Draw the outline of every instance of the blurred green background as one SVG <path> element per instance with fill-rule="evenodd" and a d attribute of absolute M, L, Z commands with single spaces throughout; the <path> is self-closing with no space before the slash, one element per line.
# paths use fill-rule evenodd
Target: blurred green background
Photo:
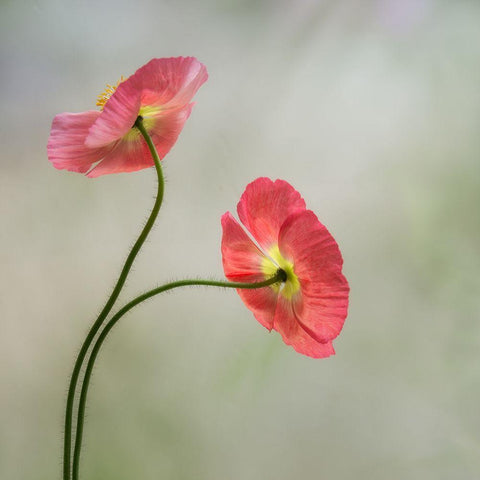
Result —
<path fill-rule="evenodd" d="M 156 178 L 152 170 L 91 179 L 53 168 L 45 157 L 51 121 L 57 112 L 91 110 L 105 85 L 130 74 L 152 57 L 194 55 L 207 65 L 210 77 L 196 97 L 197 104 L 175 147 L 164 161 L 167 182 L 166 199 L 156 227 L 135 264 L 119 305 L 145 289 L 170 280 L 190 276 L 222 278 L 220 215 L 234 208 L 246 184 L 260 175 L 286 179 L 296 187 L 339 242 L 351 288 L 351 308 L 344 330 L 335 342 L 337 355 L 321 362 L 302 357 L 283 344 L 277 333 L 267 334 L 232 291 L 197 289 L 178 291 L 153 300 L 133 311 L 114 331 L 99 358 L 90 393 L 81 476 L 91 480 L 216 479 L 479 479 L 480 319 L 480 160 L 480 2 L 472 1 L 398 0 L 354 1 L 276 0 L 264 1 L 192 0 L 73 2 L 48 0 L 0 3 L 0 63 L 1 69 L 0 282 L 0 479 L 61 479 L 62 429 L 68 378 L 83 337 L 106 299 L 153 202 Z"/>

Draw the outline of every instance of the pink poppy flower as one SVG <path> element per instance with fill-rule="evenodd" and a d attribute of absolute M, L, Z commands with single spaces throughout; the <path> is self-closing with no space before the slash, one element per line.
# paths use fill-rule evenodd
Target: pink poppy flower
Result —
<path fill-rule="evenodd" d="M 340 333 L 347 315 L 349 288 L 348 283 L 342 273 L 343 260 L 338 246 L 333 237 L 312 211 L 307 210 L 303 198 L 290 184 L 282 180 L 273 181 L 267 178 L 259 178 L 248 185 L 237 206 L 238 216 L 245 230 L 228 211 L 222 217 L 222 253 L 225 275 L 230 281 L 253 282 L 262 281 L 272 276 L 281 268 L 286 274 L 286 282 L 255 290 L 238 289 L 238 294 L 260 323 L 269 330 L 277 330 L 287 345 L 291 345 L 297 352 L 316 358 L 327 357 L 334 354 L 332 341 Z"/>
<path fill-rule="evenodd" d="M 55 168 L 84 173 L 89 177 L 97 177 L 104 174 L 134 171 L 154 166 L 153 160 L 147 146 L 138 129 L 132 127 L 139 115 L 143 118 L 144 124 L 156 147 L 160 158 L 164 158 L 175 142 L 191 112 L 193 105 L 191 101 L 195 93 L 208 77 L 205 66 L 192 57 L 153 59 L 124 81 L 123 77 L 116 86 L 108 85 L 106 90 L 98 96 L 97 104 L 102 110 L 93 110 L 80 113 L 61 113 L 54 118 L 47 147 L 48 157 Z"/>

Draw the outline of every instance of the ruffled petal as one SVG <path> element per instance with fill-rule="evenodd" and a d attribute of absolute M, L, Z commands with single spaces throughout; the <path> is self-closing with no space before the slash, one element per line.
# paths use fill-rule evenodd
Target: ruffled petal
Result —
<path fill-rule="evenodd" d="M 281 179 L 274 182 L 268 178 L 263 177 L 255 180 L 247 186 L 237 206 L 237 210 L 240 220 L 250 232 L 260 245 L 267 251 L 273 246 L 277 244 L 280 227 L 288 216 L 296 212 L 306 210 L 305 202 L 298 192 L 289 184 Z"/>
<path fill-rule="evenodd" d="M 161 58 L 153 59 L 138 70 L 134 75 L 136 79 L 142 87 L 142 105 L 153 106 L 162 106 L 166 109 L 175 108 L 180 108 L 191 102 L 191 100 L 199 88 L 208 78 L 206 67 L 194 57 L 177 57 L 175 58 Z"/>
<path fill-rule="evenodd" d="M 53 121 L 50 135 L 47 146 L 47 154 L 49 159 L 55 168 L 84 173 L 88 171 L 94 163 L 98 162 L 101 158 L 111 150 L 111 146 L 96 148 L 88 148 L 85 144 L 85 140 L 92 125 L 98 118 L 101 112 L 97 111 L 88 111 L 80 113 L 64 113 L 56 115 Z"/>
<path fill-rule="evenodd" d="M 261 268 L 262 262 L 266 257 L 258 248 L 231 214 L 228 212 L 223 215 L 221 220 L 223 233 L 221 246 L 223 266 L 226 277 L 231 281 L 246 282 L 251 283 L 266 280 Z M 253 313 L 256 319 L 265 327 L 271 331 L 278 295 L 272 287 L 267 287 L 252 290 L 242 289 L 236 289 L 245 304 Z"/>
<path fill-rule="evenodd" d="M 334 338 L 340 333 L 347 315 L 349 288 L 347 281 L 341 272 L 343 261 L 338 245 L 326 228 L 320 222 L 312 211 L 307 210 L 292 215 L 285 221 L 280 230 L 279 237 L 279 248 L 282 255 L 294 264 L 294 271 L 300 281 L 300 294 L 292 300 L 295 313 L 298 320 L 306 331 L 319 342 L 325 342 Z"/>
<path fill-rule="evenodd" d="M 283 340 L 287 345 L 291 345 L 297 352 L 315 358 L 325 358 L 335 354 L 331 340 L 323 343 L 317 341 L 305 331 L 300 324 L 292 307 L 292 303 L 280 295 L 278 299 L 274 320 L 274 329 L 279 332 Z"/>
<path fill-rule="evenodd" d="M 324 342 L 332 340 L 338 336 L 342 329 L 348 312 L 348 305 L 349 287 L 345 278 L 342 274 L 338 274 L 336 281 L 329 284 L 310 285 L 302 287 L 302 296 L 293 305 L 296 316 L 302 327 L 314 338 L 320 342 Z"/>
<path fill-rule="evenodd" d="M 132 139 L 119 141 L 108 155 L 101 161 L 86 175 L 91 178 L 95 178 L 102 175 L 114 173 L 132 172 L 151 167 L 155 164 L 150 153 L 147 145 L 140 132 L 131 132 Z"/>
<path fill-rule="evenodd" d="M 91 127 L 85 143 L 90 148 L 105 146 L 119 140 L 131 130 L 138 116 L 141 104 L 141 89 L 136 78 L 133 76 L 119 84 L 115 91 L 105 104 L 103 109 L 98 118 Z"/>
<path fill-rule="evenodd" d="M 191 113 L 192 108 L 194 104 L 192 103 L 186 105 L 180 109 L 174 110 L 170 110 L 166 112 L 162 112 L 153 117 L 153 124 L 148 132 L 156 148 L 160 158 L 163 159 L 173 146 L 182 130 L 185 123 Z"/>

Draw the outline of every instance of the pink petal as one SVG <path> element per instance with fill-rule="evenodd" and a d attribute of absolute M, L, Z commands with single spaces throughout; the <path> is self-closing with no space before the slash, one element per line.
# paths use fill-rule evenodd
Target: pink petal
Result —
<path fill-rule="evenodd" d="M 237 206 L 237 210 L 240 220 L 264 249 L 268 251 L 272 246 L 277 244 L 278 236 L 281 226 L 287 217 L 293 213 L 305 210 L 305 202 L 298 192 L 289 184 L 281 179 L 274 182 L 268 178 L 258 178 L 247 186 Z"/>
<path fill-rule="evenodd" d="M 227 278 L 232 281 L 252 283 L 265 280 L 265 275 L 261 269 L 262 260 L 266 258 L 231 214 L 227 212 L 221 217 L 223 231 L 221 248 L 224 271 Z M 272 327 L 278 294 L 270 287 L 251 290 L 236 289 L 245 304 L 253 313 L 256 319 L 270 331 Z"/>
<path fill-rule="evenodd" d="M 92 148 L 85 147 L 85 140 L 92 125 L 100 115 L 100 111 L 88 111 L 80 113 L 65 113 L 57 115 L 53 121 L 50 135 L 47 146 L 47 151 L 48 157 L 55 168 L 84 173 L 88 171 L 92 164 L 100 160 L 112 147 Z"/>
<path fill-rule="evenodd" d="M 112 95 L 105 104 L 103 110 L 91 128 L 85 143 L 90 148 L 105 146 L 120 139 L 131 130 L 138 116 L 141 103 L 141 89 L 136 78 L 132 76 L 120 84 Z"/>
<path fill-rule="evenodd" d="M 316 281 L 320 279 L 327 282 L 333 273 L 341 272 L 343 261 L 339 248 L 333 237 L 312 211 L 306 210 L 292 215 L 283 224 L 278 237 L 280 250 L 285 257 L 294 260 L 296 275 L 305 280 Z"/>
<path fill-rule="evenodd" d="M 318 285 L 307 287 L 302 287 L 302 295 L 297 301 L 293 303 L 293 309 L 298 320 L 303 329 L 319 342 L 324 342 L 332 340 L 338 336 L 343 327 L 348 311 L 348 302 L 349 288 L 344 276 L 339 274 L 336 284 L 326 285 Z"/>
<path fill-rule="evenodd" d="M 299 353 L 315 358 L 326 358 L 336 353 L 330 340 L 324 343 L 317 341 L 306 332 L 299 323 L 292 308 L 292 303 L 280 295 L 278 301 L 274 321 L 274 329 L 279 332 L 286 344 L 291 346 Z"/>
<path fill-rule="evenodd" d="M 182 130 L 185 123 L 191 113 L 193 103 L 186 105 L 180 109 L 174 110 L 170 110 L 165 113 L 161 113 L 155 117 L 155 122 L 153 128 L 148 131 L 156 148 L 160 158 L 163 159 L 173 146 Z"/>
<path fill-rule="evenodd" d="M 111 152 L 86 175 L 91 178 L 95 178 L 102 175 L 114 173 L 120 173 L 136 171 L 154 166 L 154 162 L 147 145 L 139 131 L 136 140 L 122 140 L 118 142 Z"/>
<path fill-rule="evenodd" d="M 298 297 L 293 299 L 293 306 L 296 315 L 303 328 L 314 338 L 320 342 L 325 342 L 334 338 L 340 333 L 347 315 L 349 288 L 347 281 L 341 272 L 343 260 L 337 244 L 324 225 L 322 225 L 312 211 L 308 210 L 291 215 L 282 226 L 279 235 L 279 249 L 283 256 L 293 263 L 295 273 L 300 281 L 301 293 Z"/>
<path fill-rule="evenodd" d="M 177 57 L 175 58 L 167 58 L 153 59 L 138 70 L 134 75 L 143 88 L 142 99 L 142 105 L 162 105 L 165 109 L 182 107 L 191 102 L 192 98 L 200 87 L 208 78 L 206 67 L 194 57 Z"/>

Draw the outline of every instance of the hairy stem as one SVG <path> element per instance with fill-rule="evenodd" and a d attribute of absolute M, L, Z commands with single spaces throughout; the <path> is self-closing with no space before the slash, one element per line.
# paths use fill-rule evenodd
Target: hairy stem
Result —
<path fill-rule="evenodd" d="M 205 280 L 182 280 L 169 283 L 147 292 L 137 297 L 119 310 L 110 320 L 105 326 L 98 337 L 93 347 L 86 369 L 79 402 L 75 446 L 73 460 L 73 480 L 78 480 L 81 447 L 85 409 L 90 379 L 97 355 L 105 339 L 111 330 L 122 317 L 130 310 L 142 302 L 150 298 L 163 292 L 181 287 L 190 286 L 209 286 L 242 289 L 252 289 L 263 288 L 286 280 L 286 275 L 284 271 L 279 268 L 276 275 L 262 282 L 250 283 L 232 282 Z"/>
<path fill-rule="evenodd" d="M 114 288 L 107 302 L 93 325 L 87 335 L 78 355 L 73 369 L 68 391 L 65 418 L 63 473 L 63 480 L 70 480 L 72 425 L 73 409 L 75 397 L 75 392 L 81 368 L 90 346 L 102 324 L 110 312 L 123 287 L 132 265 L 138 253 L 152 228 L 157 217 L 163 200 L 164 190 L 164 179 L 159 157 L 154 145 L 143 124 L 143 119 L 139 116 L 135 123 L 135 127 L 141 132 L 149 148 L 151 154 L 153 158 L 158 179 L 158 186 L 156 199 L 150 215 L 140 235 L 135 243 L 126 260 L 120 275 Z"/>

